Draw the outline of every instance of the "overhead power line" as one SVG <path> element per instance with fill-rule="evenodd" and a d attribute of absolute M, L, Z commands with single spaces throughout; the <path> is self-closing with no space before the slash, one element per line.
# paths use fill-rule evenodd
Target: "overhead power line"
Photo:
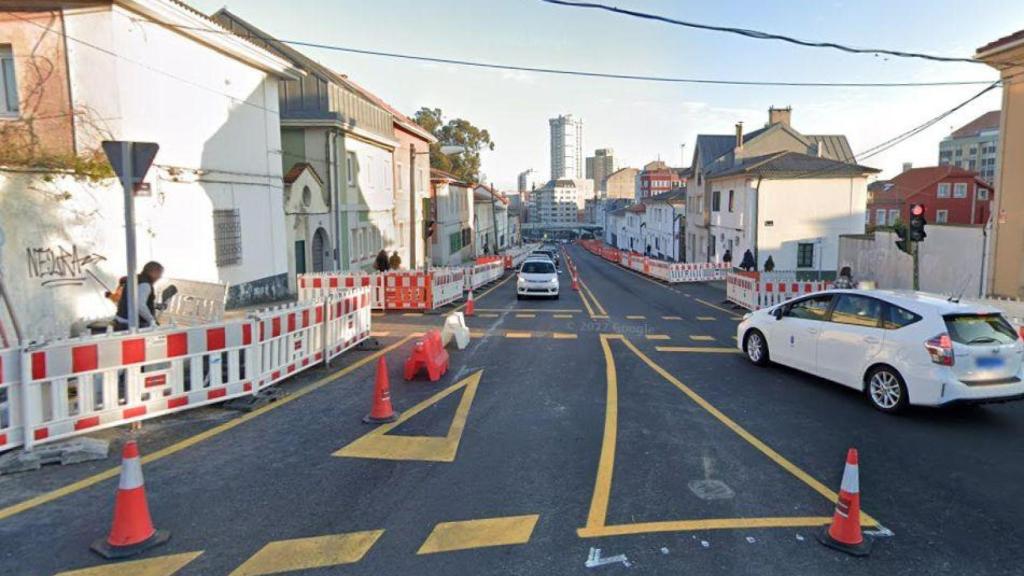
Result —
<path fill-rule="evenodd" d="M 939 62 L 947 62 L 984 64 L 972 58 L 954 57 L 947 57 L 930 54 L 875 48 L 860 48 L 832 42 L 809 41 L 779 34 L 741 28 L 712 25 L 680 20 L 664 16 L 615 7 L 600 3 L 563 0 L 540 0 L 547 3 L 575 8 L 602 10 L 618 14 L 680 26 L 697 29 L 735 34 L 758 40 L 772 40 L 785 42 L 805 47 L 833 49 L 853 54 L 882 54 L 896 57 L 921 59 Z"/>

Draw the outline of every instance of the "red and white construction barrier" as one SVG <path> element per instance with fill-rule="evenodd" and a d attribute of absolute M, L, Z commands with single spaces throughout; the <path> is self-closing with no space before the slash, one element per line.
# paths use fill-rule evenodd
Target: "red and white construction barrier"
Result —
<path fill-rule="evenodd" d="M 754 310 L 775 305 L 801 295 L 828 290 L 833 286 L 831 281 L 809 281 L 797 280 L 796 272 L 777 271 L 769 273 L 736 271 L 728 273 L 727 284 L 727 300 L 750 310 Z"/>
<path fill-rule="evenodd" d="M 502 260 L 495 260 L 484 263 L 478 263 L 466 268 L 464 276 L 465 280 L 464 291 L 475 290 L 502 277 L 505 269 L 504 264 Z"/>
<path fill-rule="evenodd" d="M 372 309 L 385 309 L 384 275 L 377 272 L 372 273 L 356 272 L 325 272 L 310 274 L 299 274 L 296 280 L 299 302 L 325 298 L 329 295 L 337 295 L 339 291 L 362 287 L 370 288 L 370 300 Z"/>
<path fill-rule="evenodd" d="M 322 360 L 323 356 L 323 333 L 324 301 L 317 300 L 266 310 L 253 315 L 258 335 L 257 343 L 259 363 L 259 375 L 257 379 L 257 390 L 262 390 Z"/>
<path fill-rule="evenodd" d="M 328 363 L 342 353 L 352 348 L 369 337 L 371 328 L 370 297 L 370 289 L 366 287 L 348 291 L 347 293 L 335 296 L 329 296 L 325 304 L 327 311 L 327 322 L 325 328 L 325 337 L 324 346 Z"/>
<path fill-rule="evenodd" d="M 443 268 L 430 271 L 430 287 L 431 309 L 437 309 L 462 299 L 465 280 L 468 275 L 467 269 L 457 268 Z M 501 267 L 501 262 L 495 262 L 494 265 Z"/>
<path fill-rule="evenodd" d="M 0 349 L 0 451 L 20 445 L 23 441 L 23 432 L 21 420 L 21 350 L 17 348 Z"/>
<path fill-rule="evenodd" d="M 429 273 L 422 271 L 411 271 L 409 272 L 390 272 L 385 275 L 385 308 L 389 310 L 419 310 L 430 309 L 432 303 L 430 295 L 430 285 L 431 279 Z"/>
<path fill-rule="evenodd" d="M 725 280 L 728 273 L 731 268 L 728 264 L 704 263 L 690 263 L 668 262 L 651 258 L 610 247 L 597 240 L 585 240 L 580 242 L 587 250 L 608 260 L 645 275 L 670 283 L 700 282 Z"/>

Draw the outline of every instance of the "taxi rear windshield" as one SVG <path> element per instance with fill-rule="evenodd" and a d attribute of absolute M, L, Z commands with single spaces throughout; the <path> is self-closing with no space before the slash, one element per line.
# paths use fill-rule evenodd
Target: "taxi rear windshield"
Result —
<path fill-rule="evenodd" d="M 1018 335 L 1012 326 L 1005 318 L 998 314 L 962 314 L 960 315 L 945 315 L 944 318 L 950 338 L 955 342 L 967 345 L 1006 344 L 1017 341 Z"/>

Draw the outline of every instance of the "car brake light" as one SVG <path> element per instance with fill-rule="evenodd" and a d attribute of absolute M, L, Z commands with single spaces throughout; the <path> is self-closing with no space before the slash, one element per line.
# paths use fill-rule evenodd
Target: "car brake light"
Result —
<path fill-rule="evenodd" d="M 933 362 L 941 365 L 950 366 L 954 366 L 954 354 L 952 341 L 947 333 L 942 333 L 925 342 L 925 347 L 929 353 Z"/>
<path fill-rule="evenodd" d="M 1020 325 L 1018 329 L 1020 339 L 1024 340 L 1024 325 Z"/>

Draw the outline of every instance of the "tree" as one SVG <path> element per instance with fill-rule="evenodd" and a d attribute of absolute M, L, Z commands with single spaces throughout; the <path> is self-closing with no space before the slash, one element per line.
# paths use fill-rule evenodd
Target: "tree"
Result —
<path fill-rule="evenodd" d="M 478 128 L 468 121 L 460 118 L 450 120 L 446 122 L 441 109 L 437 108 L 432 109 L 423 107 L 414 116 L 415 122 L 435 136 L 439 142 L 430 145 L 430 159 L 431 167 L 447 172 L 464 181 L 474 183 L 480 180 L 480 153 L 484 150 L 494 150 L 494 145 L 487 130 Z M 441 146 L 463 146 L 466 151 L 458 154 L 446 155 L 441 153 Z"/>

